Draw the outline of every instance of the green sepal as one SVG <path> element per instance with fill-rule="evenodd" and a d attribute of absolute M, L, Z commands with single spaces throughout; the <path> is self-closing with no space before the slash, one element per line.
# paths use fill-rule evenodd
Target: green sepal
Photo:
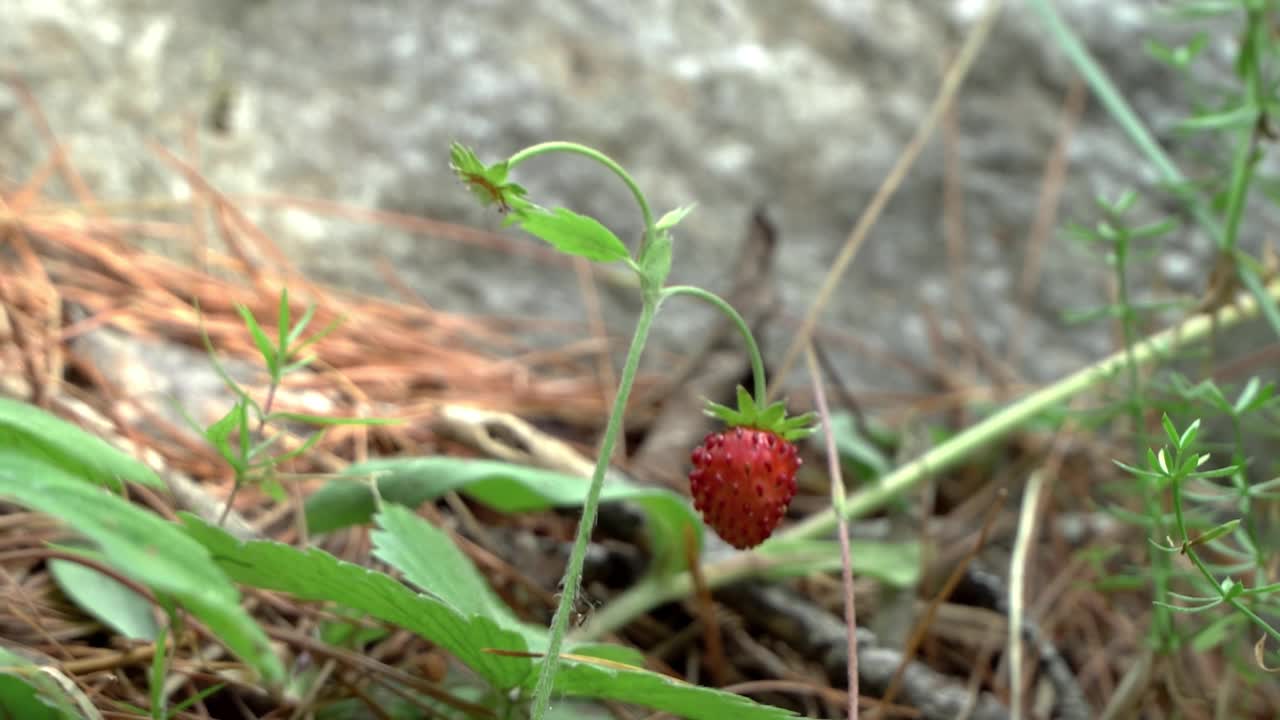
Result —
<path fill-rule="evenodd" d="M 528 202 L 522 199 L 528 192 L 521 186 L 507 180 L 508 163 L 505 161 L 486 166 L 471 149 L 455 141 L 450 148 L 451 167 L 462 182 L 468 187 L 484 206 L 497 205 L 500 212 L 505 214 L 512 210 L 520 211 L 527 208 Z"/>
<path fill-rule="evenodd" d="M 744 427 L 772 432 L 790 442 L 805 438 L 813 434 L 817 429 L 815 413 L 806 413 L 802 415 L 787 417 L 785 399 L 760 408 L 750 393 L 740 385 L 737 390 L 737 409 L 707 400 L 704 412 L 708 415 L 724 422 L 729 428 Z"/>

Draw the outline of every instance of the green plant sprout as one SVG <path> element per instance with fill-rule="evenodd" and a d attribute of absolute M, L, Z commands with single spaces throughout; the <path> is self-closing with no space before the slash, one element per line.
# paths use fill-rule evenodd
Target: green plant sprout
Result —
<path fill-rule="evenodd" d="M 1169 591 L 1181 604 L 1155 600 L 1156 604 L 1172 612 L 1197 614 L 1225 604 L 1256 625 L 1271 638 L 1280 641 L 1280 631 L 1255 612 L 1250 603 L 1280 593 L 1280 583 L 1272 583 L 1251 588 L 1231 577 L 1218 578 L 1210 564 L 1201 557 L 1199 550 L 1210 547 L 1216 554 L 1245 559 L 1244 569 L 1251 566 L 1251 541 L 1243 535 L 1240 517 L 1213 524 L 1201 532 L 1193 532 L 1190 514 L 1185 502 L 1189 496 L 1196 497 L 1187 487 L 1192 483 L 1239 476 L 1242 468 L 1236 464 L 1213 469 L 1202 469 L 1210 460 L 1210 454 L 1197 452 L 1196 445 L 1201 423 L 1198 418 L 1180 432 L 1166 414 L 1162 419 L 1162 425 L 1169 443 L 1158 450 L 1147 449 L 1146 467 L 1141 468 L 1117 462 L 1119 466 L 1156 491 L 1168 491 L 1172 501 L 1175 536 L 1148 542 L 1159 552 L 1187 557 L 1198 572 L 1202 587 L 1211 589 L 1212 595 L 1188 595 Z M 1243 508 L 1253 502 L 1279 499 L 1280 478 L 1255 485 L 1235 483 L 1236 495 Z M 1222 493 L 1202 492 L 1197 496 L 1203 500 L 1222 502 Z M 1223 572 L 1237 571 L 1241 568 L 1226 568 Z"/>
<path fill-rule="evenodd" d="M 562 647 L 579 590 L 583 563 L 596 516 L 605 476 L 650 329 L 659 308 L 668 299 L 684 295 L 703 300 L 728 316 L 746 343 L 753 373 L 754 398 L 762 408 L 768 395 L 762 356 L 746 321 L 722 298 L 704 289 L 690 286 L 664 286 L 672 265 L 673 242 L 671 232 L 694 206 L 679 207 L 654 220 L 650 205 L 635 181 L 619 164 L 596 149 L 570 142 L 547 142 L 521 150 L 504 161 L 486 165 L 468 148 L 455 142 L 451 148 L 452 169 L 485 206 L 494 206 L 505 215 L 504 225 L 516 225 L 565 253 L 604 263 L 620 261 L 637 274 L 641 290 L 641 308 L 606 428 L 562 584 L 562 591 L 550 630 L 550 645 L 541 667 L 532 702 L 533 720 L 542 720 L 548 711 Z M 559 152 L 582 155 L 608 168 L 629 188 L 640 210 L 645 229 L 640 246 L 633 256 L 626 246 L 598 221 L 563 208 L 545 209 L 528 200 L 525 188 L 508 180 L 508 174 L 523 162 L 542 155 Z M 812 424 L 809 416 L 787 419 L 780 404 L 773 420 L 797 430 Z M 743 390 L 739 397 L 753 398 Z"/>
<path fill-rule="evenodd" d="M 306 453 L 322 439 L 326 427 L 337 425 L 385 425 L 393 421 L 376 418 L 339 418 L 273 410 L 277 393 L 286 375 L 308 367 L 316 358 L 312 355 L 303 352 L 340 326 L 341 318 L 336 319 L 320 331 L 306 338 L 301 337 L 315 315 L 315 305 L 309 305 L 296 323 L 292 322 L 287 288 L 281 290 L 276 319 L 276 337 L 269 337 L 248 307 L 237 303 L 236 308 L 265 364 L 269 379 L 264 401 L 260 405 L 223 367 L 202 322 L 200 326 L 202 339 L 212 366 L 237 399 L 224 416 L 207 427 L 202 428 L 183 412 L 186 421 L 219 455 L 233 471 L 234 483 L 224 505 L 218 524 L 224 523 L 236 496 L 245 484 L 257 482 L 277 501 L 283 500 L 284 492 L 275 473 L 281 464 Z M 283 436 L 279 434 L 264 436 L 269 423 L 288 421 L 302 423 L 319 428 L 296 447 L 274 454 L 267 453 Z"/>

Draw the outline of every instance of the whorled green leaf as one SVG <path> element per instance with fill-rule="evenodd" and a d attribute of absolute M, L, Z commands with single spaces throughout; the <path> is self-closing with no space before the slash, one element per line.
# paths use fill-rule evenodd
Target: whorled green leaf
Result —
<path fill-rule="evenodd" d="M 557 208 L 550 211 L 532 206 L 514 215 L 515 221 L 524 230 L 547 242 L 562 252 L 586 258 L 593 261 L 606 263 L 622 260 L 630 256 L 627 248 L 610 230 L 593 218 L 573 212 L 565 208 Z"/>
<path fill-rule="evenodd" d="M 42 670 L 40 664 L 14 651 L 0 647 L 0 718 L 11 718 L 18 720 L 100 720 L 101 716 L 82 693 L 80 698 L 76 698 L 70 693 L 79 691 L 70 680 L 66 681 L 69 687 L 65 687 L 52 675 Z M 81 705 L 89 712 L 82 712 Z"/>
<path fill-rule="evenodd" d="M 336 479 L 309 497 L 306 504 L 308 527 L 319 534 L 368 521 L 375 511 L 373 495 L 362 479 L 377 478 L 378 493 L 386 500 L 414 507 L 454 489 L 501 512 L 524 512 L 582 505 L 589 483 L 584 478 L 497 461 L 437 456 L 433 457 L 380 459 L 349 466 L 342 478 Z M 607 480 L 602 490 L 601 501 L 630 501 L 646 514 L 655 571 L 663 573 L 678 571 L 686 565 L 684 546 L 687 530 L 700 544 L 702 535 L 701 521 L 685 499 L 665 489 L 635 486 L 620 480 Z"/>
<path fill-rule="evenodd" d="M 35 406 L 0 397 L 0 449 L 6 448 L 61 468 L 69 474 L 117 490 L 121 490 L 121 483 L 126 481 L 163 489 L 164 483 L 150 468 L 94 435 Z"/>
<path fill-rule="evenodd" d="M 118 570 L 154 590 L 158 595 L 174 599 L 211 629 L 223 643 L 271 684 L 284 678 L 284 670 L 259 625 L 240 607 L 238 591 L 211 560 L 208 553 L 171 523 L 123 499 L 45 462 L 43 457 L 30 457 L 15 449 L 0 447 L 0 497 L 59 519 L 95 545 L 105 561 Z"/>

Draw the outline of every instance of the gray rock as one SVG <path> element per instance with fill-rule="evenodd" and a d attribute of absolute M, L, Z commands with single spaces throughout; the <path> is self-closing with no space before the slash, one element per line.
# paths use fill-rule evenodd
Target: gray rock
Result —
<path fill-rule="evenodd" d="M 781 230 L 780 279 L 789 316 L 801 317 L 845 237 L 926 111 L 947 62 L 985 3 L 822 0 L 476 1 L 373 0 L 355 3 L 319 3 L 302 0 L 5 0 L 0 62 L 29 83 L 81 171 L 105 199 L 185 197 L 183 179 L 146 147 L 153 141 L 180 153 L 189 119 L 198 122 L 202 170 L 216 186 L 235 197 L 284 192 L 496 229 L 500 218 L 475 206 L 447 169 L 449 141 L 464 140 L 488 160 L 547 139 L 572 139 L 598 146 L 633 171 L 658 213 L 694 200 L 700 207 L 680 228 L 674 281 L 725 287 L 726 254 L 740 238 L 753 203 L 765 202 Z M 1020 310 L 1017 289 L 1044 166 L 1072 71 L 1027 5 L 1010 1 L 958 102 L 967 255 L 967 292 L 978 335 L 1001 356 Z M 319 278 L 371 293 L 388 294 L 372 259 L 385 256 L 432 305 L 454 311 L 584 319 L 572 267 L 458 242 L 248 203 L 244 205 L 295 261 Z M 927 364 L 937 361 L 922 312 L 931 307 L 948 337 L 961 338 L 944 248 L 942 146 L 936 137 L 885 213 L 823 319 L 832 350 L 853 389 L 919 390 L 921 379 L 852 352 L 841 336 Z M 1185 38 L 1187 31 L 1141 1 L 1071 0 L 1062 9 L 1164 141 L 1187 105 L 1182 82 L 1139 50 L 1145 37 Z M 1065 325 L 1062 311 L 1105 303 L 1106 271 L 1078 247 L 1055 237 L 1044 251 L 1044 276 L 1030 303 L 1021 372 L 1034 381 L 1052 380 L 1110 349 L 1108 327 Z M 1093 195 L 1152 186 L 1154 175 L 1094 101 L 1069 149 L 1070 168 L 1060 218 L 1093 221 Z M 580 158 L 531 161 L 517 176 L 539 201 L 597 215 L 627 240 L 639 233 L 638 214 L 620 183 Z M 12 178 L 31 171 L 46 153 L 28 116 L 7 91 L 0 91 L 0 164 Z M 1208 244 L 1192 232 L 1176 239 L 1177 255 L 1135 270 L 1144 286 L 1161 273 L 1180 290 L 1194 291 Z M 709 315 L 683 299 L 659 319 L 651 361 L 689 347 Z M 605 292 L 607 318 L 623 345 L 636 302 L 627 292 Z M 783 323 L 767 334 L 771 355 L 778 358 L 795 325 Z M 1150 213 L 1169 212 L 1157 194 Z M 1229 43 L 1209 50 L 1228 58 Z M 538 242 L 509 232 L 514 243 Z"/>

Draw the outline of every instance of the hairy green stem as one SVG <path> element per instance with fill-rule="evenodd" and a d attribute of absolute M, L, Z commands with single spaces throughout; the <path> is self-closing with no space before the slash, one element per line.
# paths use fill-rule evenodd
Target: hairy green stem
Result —
<path fill-rule="evenodd" d="M 631 192 L 642 213 L 645 232 L 641 253 L 652 239 L 654 220 L 650 207 L 643 193 L 631 175 L 614 160 L 596 149 L 573 142 L 561 141 L 551 141 L 530 146 L 512 155 L 507 161 L 508 171 L 512 170 L 524 161 L 540 155 L 557 152 L 565 152 L 583 155 L 596 161 L 608 168 L 623 181 Z"/>
<path fill-rule="evenodd" d="M 732 321 L 742 337 L 748 349 L 754 379 L 754 397 L 762 406 L 766 401 L 766 392 L 767 388 L 762 355 L 747 322 L 728 302 L 713 293 L 695 286 L 670 286 L 661 291 L 660 302 L 672 297 L 683 295 L 694 297 L 709 303 L 721 311 Z"/>
<path fill-rule="evenodd" d="M 875 485 L 848 496 L 842 516 L 852 520 L 875 511 L 935 473 L 949 469 L 1012 432 L 1041 413 L 1113 377 L 1128 362 L 1130 350 L 1134 361 L 1142 365 L 1168 355 L 1180 343 L 1195 342 L 1210 334 L 1216 318 L 1217 328 L 1226 329 L 1258 314 L 1259 302 L 1250 296 L 1213 314 L 1201 314 L 1189 317 L 1180 324 L 1149 337 L 1129 349 L 1121 350 L 1004 408 L 880 479 Z M 688 571 L 664 578 L 647 578 L 597 611 L 577 635 L 583 638 L 594 638 L 613 631 L 660 604 L 686 596 L 693 587 Z M 768 542 L 762 550 L 740 553 L 703 567 L 706 583 L 712 589 L 757 575 L 798 558 L 767 552 Z M 837 512 L 829 508 L 785 530 L 779 537 L 793 540 L 817 537 L 831 532 L 837 527 Z M 1280 295 L 1280 281 L 1264 288 L 1270 299 Z"/>
<path fill-rule="evenodd" d="M 657 311 L 657 302 L 646 297 L 641 312 L 622 372 L 618 389 L 600 448 L 588 493 L 583 505 L 577 533 L 565 573 L 559 602 L 551 625 L 549 646 L 541 667 L 533 699 L 533 720 L 542 720 L 548 711 L 561 649 L 579 588 L 586 553 L 596 517 L 606 469 L 614 448 L 648 334 Z"/>

